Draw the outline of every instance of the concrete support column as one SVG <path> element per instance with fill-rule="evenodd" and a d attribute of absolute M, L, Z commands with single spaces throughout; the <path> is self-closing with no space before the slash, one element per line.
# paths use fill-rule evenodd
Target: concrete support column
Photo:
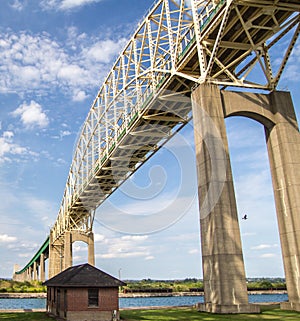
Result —
<path fill-rule="evenodd" d="M 84 233 L 77 231 L 66 231 L 64 237 L 64 269 L 66 269 L 72 266 L 72 244 L 77 241 L 81 241 L 86 243 L 88 246 L 88 263 L 92 265 L 95 265 L 94 244 L 94 236 L 93 232 L 85 233 Z"/>
<path fill-rule="evenodd" d="M 33 268 L 31 265 L 28 269 L 28 281 L 32 281 L 33 279 Z"/>
<path fill-rule="evenodd" d="M 72 266 L 72 234 L 70 231 L 66 231 L 64 237 L 64 269 L 66 269 Z"/>
<path fill-rule="evenodd" d="M 15 273 L 18 272 L 20 269 L 19 265 L 17 264 L 14 265 L 13 276 L 13 280 L 16 281 L 23 282 L 25 281 L 26 273 L 24 272 L 20 274 Z"/>
<path fill-rule="evenodd" d="M 63 260 L 62 262 L 63 256 L 63 245 L 54 243 L 53 240 L 52 233 L 50 233 L 49 252 L 49 279 L 58 274 L 62 271 L 63 267 Z"/>
<path fill-rule="evenodd" d="M 92 232 L 90 232 L 88 238 L 88 263 L 94 266 L 95 265 L 95 261 L 94 246 L 94 233 Z"/>
<path fill-rule="evenodd" d="M 205 303 L 199 305 L 199 310 L 216 313 L 249 313 L 259 312 L 259 307 L 248 303 L 248 298 L 244 265 L 234 189 L 229 156 L 227 139 L 221 95 L 217 86 L 204 84 L 195 89 L 192 94 L 192 101 L 198 184 L 200 216 L 201 238 Z"/>
<path fill-rule="evenodd" d="M 22 282 L 26 281 L 26 272 L 21 273 L 23 274 L 17 275 L 15 275 L 17 276 L 13 279 L 20 282 Z"/>
<path fill-rule="evenodd" d="M 282 251 L 289 301 L 281 304 L 281 308 L 300 311 L 300 218 L 299 220 L 300 211 L 300 136 L 292 101 L 289 92 L 274 92 L 270 95 L 271 107 L 276 119 L 276 124 L 270 129 L 266 129 L 266 135 L 274 192 Z"/>
<path fill-rule="evenodd" d="M 33 279 L 34 281 L 38 280 L 38 266 L 36 260 L 33 264 Z"/>
<path fill-rule="evenodd" d="M 42 282 L 46 281 L 45 280 L 45 255 L 42 253 L 40 256 L 40 264 L 39 279 Z"/>

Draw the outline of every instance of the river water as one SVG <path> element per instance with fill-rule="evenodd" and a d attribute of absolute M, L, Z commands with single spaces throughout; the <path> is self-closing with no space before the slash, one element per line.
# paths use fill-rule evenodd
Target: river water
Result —
<path fill-rule="evenodd" d="M 174 296 L 170 297 L 146 297 L 124 298 L 120 298 L 119 301 L 120 308 L 135 307 L 165 306 L 177 306 L 192 305 L 196 303 L 203 302 L 205 298 L 202 296 Z M 46 299 L 36 298 L 20 298 L 16 299 L 10 298 L 8 299 L 4 298 L 0 298 L 0 310 L 23 309 L 44 309 L 46 305 Z M 252 303 L 277 302 L 281 302 L 289 300 L 287 294 L 249 294 L 249 302 Z"/>

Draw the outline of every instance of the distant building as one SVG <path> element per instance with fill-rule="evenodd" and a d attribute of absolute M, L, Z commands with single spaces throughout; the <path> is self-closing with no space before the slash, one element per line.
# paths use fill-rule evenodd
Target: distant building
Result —
<path fill-rule="evenodd" d="M 115 321 L 119 320 L 119 313 L 118 294 L 119 286 L 124 286 L 126 284 L 89 264 L 81 264 L 83 265 L 74 266 L 67 269 L 44 283 L 47 287 L 47 312 L 51 315 L 60 318 L 61 320 L 76 321 L 91 321 L 95 320 L 104 321 Z"/>

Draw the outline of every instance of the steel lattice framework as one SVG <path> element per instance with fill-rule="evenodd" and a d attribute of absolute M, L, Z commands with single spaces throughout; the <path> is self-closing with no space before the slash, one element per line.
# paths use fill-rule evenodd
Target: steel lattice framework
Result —
<path fill-rule="evenodd" d="M 92 229 L 95 210 L 111 193 L 182 126 L 191 118 L 191 111 L 187 104 L 174 100 L 172 113 L 164 108 L 163 98 L 157 107 L 157 97 L 166 97 L 166 91 L 187 95 L 194 84 L 208 82 L 224 86 L 233 86 L 271 90 L 275 89 L 300 32 L 300 3 L 296 0 L 171 0 L 160 0 L 153 5 L 117 59 L 99 91 L 87 117 L 78 140 L 58 217 L 52 229 L 53 240 L 57 240 L 63 235 L 65 230 L 77 230 L 88 231 Z M 286 51 L 276 72 L 271 64 L 270 51 L 287 33 L 291 33 Z M 258 73 L 258 68 L 263 76 L 251 79 L 252 71 Z M 155 124 L 160 125 L 160 130 L 155 132 Z M 151 107 L 156 100 L 155 112 Z"/>
<path fill-rule="evenodd" d="M 73 158 L 60 209 L 55 223 L 51 231 L 52 241 L 62 244 L 62 237 L 66 231 L 77 230 L 87 233 L 92 230 L 95 210 L 99 205 L 191 118 L 191 105 L 177 95 L 189 97 L 192 86 L 206 82 L 217 84 L 224 88 L 231 86 L 266 90 L 271 91 L 275 89 L 300 32 L 300 0 L 158 0 L 145 16 L 121 53 L 103 83 L 92 105 L 81 132 Z M 271 55 L 283 37 L 287 42 L 279 64 L 272 65 Z M 164 103 L 169 100 L 168 109 Z"/>

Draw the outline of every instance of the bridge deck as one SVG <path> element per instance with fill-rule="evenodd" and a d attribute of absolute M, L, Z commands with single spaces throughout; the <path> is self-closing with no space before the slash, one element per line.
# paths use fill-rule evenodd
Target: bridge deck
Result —
<path fill-rule="evenodd" d="M 270 90 L 275 89 L 291 51 L 299 34 L 299 19 L 300 4 L 298 0 L 221 0 L 209 1 L 191 0 L 192 7 L 188 6 L 187 1 L 159 0 L 153 6 L 125 47 L 101 87 L 84 124 L 75 152 L 58 217 L 51 231 L 54 241 L 60 239 L 66 230 L 76 229 L 91 230 L 93 222 L 93 211 L 169 139 L 190 120 L 191 114 L 190 92 L 195 83 L 211 82 L 225 87 L 232 86 Z M 292 38 L 278 70 L 274 73 L 271 65 L 270 50 L 292 30 Z M 251 78 L 251 73 L 259 66 L 264 77 Z M 178 93 L 167 104 L 165 99 L 171 93 Z"/>
<path fill-rule="evenodd" d="M 71 223 L 68 228 L 76 228 L 80 223 L 82 219 L 90 210 L 98 207 L 124 180 L 150 157 L 166 140 L 172 136 L 172 129 L 185 124 L 191 116 L 191 104 L 171 103 L 166 112 L 164 105 L 157 98 L 165 92 L 185 92 L 190 90 L 194 83 L 190 77 L 197 79 L 201 78 L 201 73 L 195 31 L 195 26 L 191 21 L 191 26 L 182 37 L 182 45 L 181 50 L 176 59 L 176 72 L 171 71 L 159 79 L 158 84 L 154 90 L 149 91 L 142 104 L 131 109 L 127 116 L 127 120 L 116 126 L 115 133 L 105 140 L 109 150 L 103 148 L 101 156 L 95 160 L 93 167 L 85 179 L 80 190 L 73 194 L 71 203 L 68 209 Z M 200 42 L 205 44 L 205 50 L 210 54 L 219 40 L 218 50 L 210 67 L 210 82 L 215 79 L 225 84 L 232 82 L 231 75 L 242 74 L 247 65 L 258 58 L 253 52 L 253 48 L 261 55 L 259 51 L 274 35 L 280 28 L 280 26 L 294 15 L 294 5 L 300 5 L 295 1 L 233 1 L 228 11 L 226 12 L 226 0 L 221 0 L 215 7 L 211 7 L 208 14 L 204 9 L 197 14 L 201 33 Z M 207 55 L 205 64 L 209 64 L 210 55 Z M 222 26 L 224 14 L 227 14 L 226 21 Z M 222 28 L 222 38 L 218 40 L 219 34 Z M 171 54 L 165 57 L 171 62 Z M 184 77 L 178 77 L 179 72 Z M 239 71 L 235 70 L 242 65 Z"/>

